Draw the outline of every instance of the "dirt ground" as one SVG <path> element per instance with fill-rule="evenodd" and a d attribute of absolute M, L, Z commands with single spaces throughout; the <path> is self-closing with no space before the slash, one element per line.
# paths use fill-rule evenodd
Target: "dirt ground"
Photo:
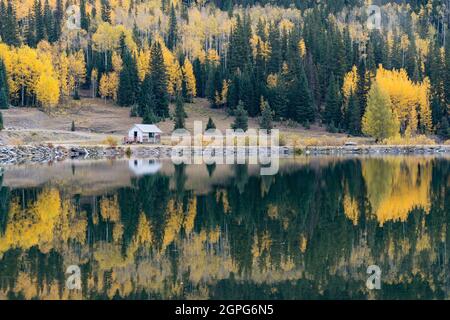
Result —
<path fill-rule="evenodd" d="M 121 141 L 129 129 L 136 123 L 141 123 L 141 118 L 137 117 L 131 118 L 129 115 L 130 109 L 116 106 L 110 102 L 99 99 L 82 98 L 82 100 L 69 102 L 63 107 L 51 112 L 47 112 L 34 108 L 13 108 L 2 111 L 5 129 L 0 132 L 0 144 L 46 144 L 51 143 L 57 145 L 102 144 L 106 137 L 111 136 Z M 185 110 L 188 115 L 186 126 L 188 130 L 192 130 L 194 121 L 202 121 L 204 127 L 211 116 L 217 128 L 223 132 L 230 127 L 235 117 L 229 116 L 224 110 L 210 109 L 207 99 L 196 99 L 194 103 L 185 103 Z M 297 124 L 284 122 L 275 124 L 275 128 L 279 129 L 285 139 L 295 142 L 300 139 L 312 141 L 333 141 L 333 143 L 341 144 L 349 139 L 345 134 L 329 134 L 324 128 L 314 125 L 308 130 Z M 173 119 L 167 119 L 157 124 L 164 133 L 163 141 L 167 141 L 169 136 L 173 129 Z M 258 119 L 249 117 L 249 128 L 259 128 Z M 70 131 L 73 120 L 77 131 Z M 361 140 L 361 138 L 353 138 L 349 140 L 356 141 Z M 171 115 L 174 111 L 175 106 L 171 105 Z"/>

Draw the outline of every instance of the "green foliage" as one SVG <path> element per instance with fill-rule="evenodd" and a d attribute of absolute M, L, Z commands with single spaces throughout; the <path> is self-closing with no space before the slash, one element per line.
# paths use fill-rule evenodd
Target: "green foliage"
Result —
<path fill-rule="evenodd" d="M 337 126 L 341 121 L 342 117 L 341 113 L 342 103 L 342 97 L 339 86 L 334 76 L 335 75 L 331 75 L 330 82 L 326 98 L 325 110 L 324 119 L 326 124 L 330 124 L 333 123 Z"/>
<path fill-rule="evenodd" d="M 244 130 L 242 131 L 247 131 L 248 127 L 248 114 L 242 101 L 240 101 L 235 111 L 235 119 L 232 125 L 231 124 L 231 128 L 235 130 L 240 129 Z"/>
<path fill-rule="evenodd" d="M 206 130 L 212 129 L 216 129 L 216 126 L 211 117 L 209 117 L 206 127 Z"/>
<path fill-rule="evenodd" d="M 183 99 L 181 96 L 177 96 L 176 100 L 175 117 L 174 126 L 174 130 L 178 129 L 182 129 L 185 128 L 185 122 L 186 114 L 184 108 Z"/>
<path fill-rule="evenodd" d="M 379 86 L 375 83 L 372 87 L 369 93 L 367 106 L 362 123 L 362 130 L 364 134 L 374 137 L 378 141 L 394 136 L 399 133 L 399 123 L 392 111 L 391 102 L 389 96 L 381 90 Z"/>
<path fill-rule="evenodd" d="M 139 82 L 138 73 L 135 60 L 125 44 L 125 36 L 126 35 L 122 34 L 120 42 L 121 50 L 122 50 L 121 55 L 123 63 L 122 69 L 119 76 L 119 84 L 117 97 L 117 101 L 120 106 L 131 106 L 137 102 L 139 86 Z"/>
<path fill-rule="evenodd" d="M 262 115 L 260 123 L 260 127 L 269 131 L 273 128 L 273 113 L 271 109 L 269 104 L 261 96 L 261 105 Z"/>
<path fill-rule="evenodd" d="M 2 60 L 0 58 L 0 109 L 7 109 L 9 106 L 9 92 L 7 80 L 6 75 L 6 71 L 5 66 Z"/>
<path fill-rule="evenodd" d="M 155 98 L 154 111 L 155 115 L 160 118 L 164 118 L 168 117 L 169 113 L 169 97 L 167 91 L 167 73 L 163 58 L 161 46 L 158 42 L 155 42 L 151 49 L 150 72 L 151 83 L 153 94 Z"/>
<path fill-rule="evenodd" d="M 167 45 L 168 49 L 172 50 L 176 47 L 178 40 L 178 34 L 177 21 L 175 9 L 173 5 L 173 3 L 171 6 L 169 20 L 169 29 L 167 41 Z"/>

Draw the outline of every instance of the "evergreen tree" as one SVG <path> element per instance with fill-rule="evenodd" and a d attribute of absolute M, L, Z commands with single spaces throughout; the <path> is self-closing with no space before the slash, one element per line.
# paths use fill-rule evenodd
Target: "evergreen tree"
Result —
<path fill-rule="evenodd" d="M 153 93 L 155 97 L 155 106 L 154 111 L 156 116 L 163 118 L 168 117 L 169 113 L 169 97 L 167 91 L 167 73 L 163 58 L 161 46 L 159 42 L 155 42 L 152 47 L 151 52 L 150 66 L 151 74 L 150 72 L 152 83 L 153 89 Z"/>
<path fill-rule="evenodd" d="M 54 15 L 54 25 L 53 30 L 54 34 L 53 39 L 54 37 L 55 41 L 59 40 L 61 34 L 62 22 L 64 14 L 63 0 L 56 0 L 55 10 Z"/>
<path fill-rule="evenodd" d="M 216 126 L 211 117 L 209 117 L 206 127 L 206 130 L 215 129 L 216 129 Z"/>
<path fill-rule="evenodd" d="M 0 59 L 0 109 L 7 109 L 9 106 L 9 87 L 7 81 L 6 73 L 6 69 L 3 60 Z"/>
<path fill-rule="evenodd" d="M 158 122 L 158 118 L 155 114 L 153 110 L 154 109 L 149 108 L 146 112 L 143 118 L 143 124 L 153 124 Z"/>
<path fill-rule="evenodd" d="M 76 122 L 72 121 L 70 131 L 74 132 L 75 131 L 76 131 L 75 123 Z"/>
<path fill-rule="evenodd" d="M 300 123 L 305 124 L 308 122 L 313 122 L 315 118 L 315 113 L 311 95 L 308 85 L 305 73 L 303 68 L 301 65 L 300 70 L 300 74 L 298 78 L 294 79 L 292 87 L 290 90 L 289 99 L 289 114 L 292 119 Z"/>
<path fill-rule="evenodd" d="M 273 128 L 273 113 L 271 109 L 269 104 L 261 96 L 261 105 L 260 109 L 262 110 L 262 115 L 260 123 L 260 127 L 269 131 Z"/>
<path fill-rule="evenodd" d="M 177 96 L 176 100 L 175 117 L 174 126 L 174 130 L 178 129 L 182 129 L 185 128 L 185 122 L 186 114 L 184 108 L 183 100 L 181 96 Z"/>
<path fill-rule="evenodd" d="M 367 106 L 362 123 L 362 132 L 367 135 L 374 137 L 378 141 L 396 135 L 399 131 L 399 124 L 392 111 L 391 102 L 389 96 L 381 90 L 378 84 L 374 83 L 369 93 Z"/>
<path fill-rule="evenodd" d="M 80 26 L 83 30 L 88 31 L 89 27 L 89 19 L 86 12 L 86 0 L 80 0 Z"/>
<path fill-rule="evenodd" d="M 231 127 L 233 130 L 241 129 L 246 132 L 248 128 L 248 114 L 242 101 L 240 101 L 237 106 L 235 112 L 235 119 Z"/>
<path fill-rule="evenodd" d="M 35 36 L 36 44 L 38 44 L 41 40 L 45 39 L 45 29 L 43 16 L 42 9 L 42 5 L 40 0 L 35 0 L 34 5 L 34 14 L 35 32 Z"/>
<path fill-rule="evenodd" d="M 178 40 L 178 34 L 177 21 L 175 9 L 173 5 L 173 3 L 171 6 L 169 20 L 169 29 L 167 41 L 167 47 L 172 51 L 173 51 L 177 44 Z"/>
<path fill-rule="evenodd" d="M 109 0 L 101 0 L 101 19 L 105 22 L 111 23 L 111 6 L 109 2 Z"/>
<path fill-rule="evenodd" d="M 358 98 L 356 94 L 352 93 L 349 98 L 349 99 L 347 107 L 347 113 L 346 117 L 348 125 L 347 125 L 349 133 L 356 135 L 360 134 L 361 130 L 361 119 Z"/>
<path fill-rule="evenodd" d="M 1 111 L 0 113 L 0 131 L 4 129 L 3 120 L 3 116 Z"/>
<path fill-rule="evenodd" d="M 45 36 L 49 41 L 51 43 L 55 42 L 57 40 L 54 38 L 54 34 L 53 27 L 54 29 L 53 13 L 48 0 L 45 0 L 44 4 L 43 19 L 43 23 L 45 32 Z"/>
<path fill-rule="evenodd" d="M 150 111 L 155 114 L 156 103 L 155 102 L 155 97 L 153 91 L 153 84 L 151 75 L 147 74 L 142 83 L 139 94 L 137 112 L 139 116 L 144 117 Z"/>
<path fill-rule="evenodd" d="M 330 82 L 327 93 L 325 101 L 326 102 L 325 107 L 325 112 L 324 117 L 325 123 L 329 125 L 332 123 L 336 126 L 340 125 L 342 119 L 341 112 L 342 102 L 342 98 L 338 83 L 333 75 L 331 75 Z"/>
<path fill-rule="evenodd" d="M 12 0 L 8 0 L 6 10 L 6 18 L 3 24 L 3 28 L 2 41 L 8 45 L 19 46 L 20 44 L 18 25 L 15 8 Z"/>
<path fill-rule="evenodd" d="M 31 47 L 36 47 L 37 43 L 36 44 L 35 25 L 34 17 L 31 11 L 31 9 L 28 14 L 27 21 L 25 28 L 25 40 L 27 45 Z"/>
<path fill-rule="evenodd" d="M 139 83 L 138 71 L 137 70 L 136 63 L 132 55 L 126 47 L 124 43 L 124 36 L 122 33 L 121 43 L 125 48 L 122 53 L 122 69 L 120 73 L 119 79 L 119 83 L 117 99 L 118 104 L 122 106 L 130 106 L 136 103 L 138 95 Z"/>
<path fill-rule="evenodd" d="M 450 128 L 448 120 L 448 117 L 444 116 L 440 122 L 437 133 L 441 138 L 446 139 L 450 139 Z"/>

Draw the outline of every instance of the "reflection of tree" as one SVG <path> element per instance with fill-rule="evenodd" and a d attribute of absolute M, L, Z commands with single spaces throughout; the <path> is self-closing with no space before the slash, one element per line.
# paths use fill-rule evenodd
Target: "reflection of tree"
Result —
<path fill-rule="evenodd" d="M 415 158 L 390 158 L 386 159 L 369 159 L 363 162 L 362 171 L 367 187 L 368 198 L 372 208 L 372 212 L 382 226 L 387 220 L 400 221 L 405 221 L 408 217 L 409 212 L 415 208 L 421 208 L 427 212 L 430 210 L 430 191 L 432 174 L 431 171 L 432 167 L 429 161 L 422 161 Z"/>
<path fill-rule="evenodd" d="M 447 232 L 449 205 L 449 166 L 447 161 L 409 160 L 398 161 L 370 159 L 333 162 L 326 166 L 314 168 L 303 166 L 267 179 L 245 173 L 245 183 L 237 176 L 225 185 L 218 185 L 209 193 L 197 194 L 192 190 L 169 189 L 169 177 L 159 174 L 135 179 L 131 185 L 105 195 L 90 197 L 68 197 L 53 187 L 11 191 L 5 232 L 0 238 L 0 273 L 9 280 L 0 282 L 0 298 L 153 298 L 353 298 L 365 298 L 369 294 L 364 288 L 366 266 L 375 263 L 385 270 L 382 292 L 375 293 L 375 297 L 388 298 L 449 297 L 445 284 L 449 241 Z M 82 294 L 75 295 L 64 288 L 64 268 L 70 264 L 79 264 L 82 269 Z M 377 214 L 384 202 L 401 199 L 407 187 L 419 200 L 392 207 L 407 210 L 406 216 Z M 391 192 L 387 191 L 374 172 L 385 169 Z M 106 227 L 111 230 L 112 237 L 104 237 Z M 51 211 L 44 215 L 43 207 Z"/>

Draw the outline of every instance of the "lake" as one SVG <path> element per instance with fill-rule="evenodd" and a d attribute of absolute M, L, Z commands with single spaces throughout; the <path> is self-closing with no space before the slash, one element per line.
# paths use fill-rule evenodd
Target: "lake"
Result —
<path fill-rule="evenodd" d="M 448 274 L 450 254 L 450 193 L 450 162 L 448 157 L 423 156 L 393 157 L 303 157 L 282 161 L 277 176 L 261 176 L 257 165 L 174 165 L 168 161 L 143 160 L 73 161 L 41 165 L 5 166 L 0 179 L 0 299 L 446 299 L 450 298 L 450 280 Z M 380 272 L 374 281 L 369 266 Z M 377 285 L 371 289 L 367 285 L 368 279 Z"/>

